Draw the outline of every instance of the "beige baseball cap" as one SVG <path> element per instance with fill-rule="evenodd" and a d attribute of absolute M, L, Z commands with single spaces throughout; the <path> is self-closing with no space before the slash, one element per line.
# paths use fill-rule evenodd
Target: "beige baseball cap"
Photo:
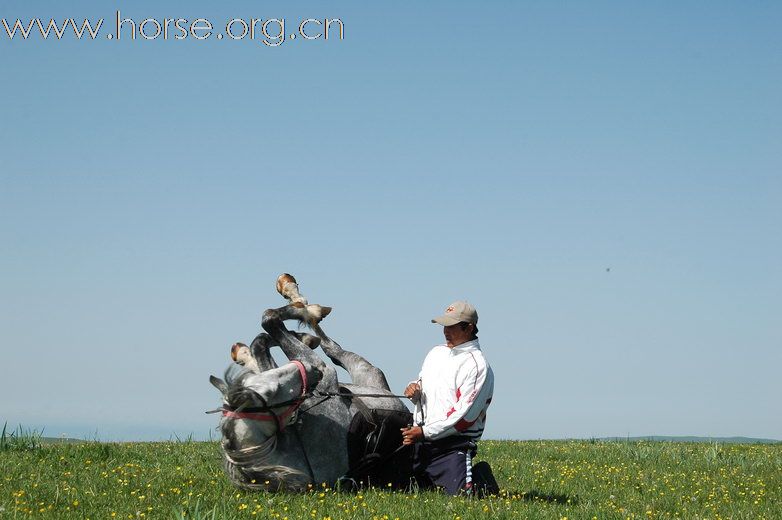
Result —
<path fill-rule="evenodd" d="M 437 323 L 447 327 L 462 322 L 477 324 L 478 320 L 478 315 L 476 310 L 469 302 L 459 300 L 453 303 L 447 307 L 444 315 L 431 319 L 432 323 Z"/>

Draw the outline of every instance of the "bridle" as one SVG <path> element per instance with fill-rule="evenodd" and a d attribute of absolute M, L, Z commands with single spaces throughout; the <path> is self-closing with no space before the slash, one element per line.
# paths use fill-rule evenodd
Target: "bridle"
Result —
<path fill-rule="evenodd" d="M 295 365 L 298 369 L 301 379 L 301 391 L 298 397 L 282 402 L 269 405 L 260 394 L 255 393 L 255 397 L 262 401 L 262 406 L 258 407 L 247 407 L 243 405 L 238 407 L 234 407 L 224 403 L 222 410 L 222 416 L 235 419 L 245 419 L 259 421 L 273 421 L 276 426 L 275 436 L 296 421 L 296 413 L 303 402 L 309 395 L 307 392 L 307 380 L 306 369 L 300 360 L 291 360 L 289 364 Z M 284 406 L 288 406 L 282 412 L 278 413 L 274 410 Z"/>

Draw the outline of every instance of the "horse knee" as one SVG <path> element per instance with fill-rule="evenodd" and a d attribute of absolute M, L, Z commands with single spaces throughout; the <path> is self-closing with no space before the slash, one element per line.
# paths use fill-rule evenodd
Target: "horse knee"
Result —
<path fill-rule="evenodd" d="M 263 371 L 278 367 L 271 355 L 270 350 L 276 343 L 272 337 L 267 333 L 264 332 L 257 335 L 250 345 L 250 349 L 259 366 L 262 371 Z"/>
<path fill-rule="evenodd" d="M 293 332 L 294 335 L 305 345 L 314 351 L 321 343 L 321 338 L 305 333 Z"/>
<path fill-rule="evenodd" d="M 274 343 L 273 338 L 267 333 L 260 333 L 255 337 L 250 346 L 250 347 L 254 352 L 257 349 L 268 349 L 272 347 Z"/>
<path fill-rule="evenodd" d="M 263 313 L 261 322 L 263 329 L 271 333 L 272 330 L 281 323 L 281 320 L 278 311 L 275 309 L 268 309 Z"/>
<path fill-rule="evenodd" d="M 385 382 L 385 377 L 384 372 L 380 369 L 376 367 L 372 366 L 370 370 L 370 373 L 374 379 Z"/>
<path fill-rule="evenodd" d="M 372 367 L 368 370 L 369 374 L 369 386 L 374 386 L 379 388 L 383 388 L 390 391 L 390 388 L 384 373 L 382 370 L 372 365 L 369 366 Z"/>

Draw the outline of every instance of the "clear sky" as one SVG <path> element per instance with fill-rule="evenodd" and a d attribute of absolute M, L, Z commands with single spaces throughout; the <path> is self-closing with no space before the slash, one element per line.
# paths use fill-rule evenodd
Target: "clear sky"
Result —
<path fill-rule="evenodd" d="M 9 39 L 0 25 L 0 421 L 62 435 L 114 440 L 213 436 L 217 419 L 202 412 L 220 404 L 207 376 L 223 373 L 233 341 L 250 341 L 259 330 L 262 310 L 283 304 L 273 287 L 279 272 L 294 273 L 309 300 L 334 307 L 323 329 L 385 370 L 395 391 L 414 378 L 428 349 L 441 340 L 441 328 L 428 322 L 455 299 L 468 299 L 479 309 L 481 342 L 497 379 L 485 437 L 522 439 L 638 435 L 754 436 L 782 439 L 782 329 L 782 153 L 782 4 L 775 2 L 280 1 L 72 2 L 5 0 L 0 18 L 107 18 L 97 40 Z M 255 40 L 108 40 L 116 9 L 139 22 L 147 18 L 208 18 L 220 24 L 234 17 L 285 18 L 287 34 L 306 18 L 341 18 L 345 40 L 289 40 L 274 48 Z"/>

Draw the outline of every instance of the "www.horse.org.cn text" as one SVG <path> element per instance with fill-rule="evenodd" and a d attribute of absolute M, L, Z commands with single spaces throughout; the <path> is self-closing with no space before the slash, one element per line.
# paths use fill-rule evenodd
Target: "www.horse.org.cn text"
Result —
<path fill-rule="evenodd" d="M 344 40 L 344 23 L 339 18 L 309 18 L 298 21 L 294 24 L 286 24 L 286 18 L 233 18 L 220 25 L 205 18 L 190 19 L 180 18 L 147 18 L 140 21 L 122 15 L 120 11 L 116 11 L 113 24 L 104 24 L 104 17 L 96 20 L 85 18 L 81 23 L 75 18 L 43 20 L 39 18 L 11 20 L 4 18 L 0 21 L 8 40 L 49 39 L 59 40 L 71 37 L 81 40 L 94 40 L 103 39 L 116 41 L 131 40 L 201 40 L 215 39 L 219 40 L 250 41 L 276 48 L 287 41 L 299 39 L 309 41 Z"/>

